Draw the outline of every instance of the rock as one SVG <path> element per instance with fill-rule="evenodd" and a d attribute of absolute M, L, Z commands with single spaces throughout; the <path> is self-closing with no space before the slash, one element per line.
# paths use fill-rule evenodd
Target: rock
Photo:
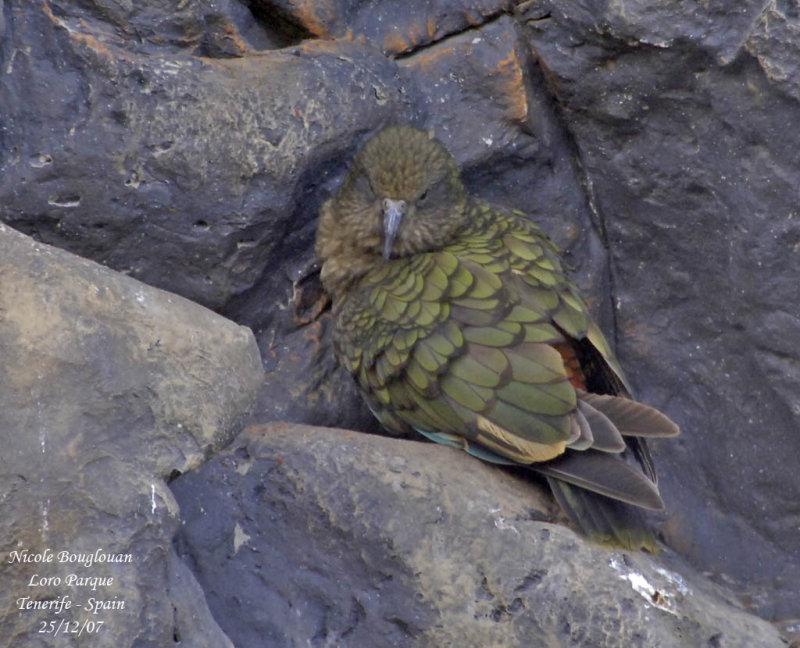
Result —
<path fill-rule="evenodd" d="M 681 3 L 668 3 L 657 10 L 626 2 L 589 15 L 580 3 L 560 2 L 538 7 L 548 18 L 529 17 L 530 41 L 560 100 L 603 219 L 613 272 L 619 357 L 642 399 L 662 409 L 681 425 L 684 434 L 674 443 L 657 444 L 657 465 L 670 516 L 667 541 L 698 567 L 731 584 L 757 612 L 772 619 L 796 619 L 800 610 L 800 546 L 795 503 L 800 497 L 795 458 L 800 452 L 800 438 L 794 432 L 800 410 L 800 355 L 794 343 L 800 330 L 800 287 L 792 272 L 800 246 L 800 222 L 796 217 L 799 134 L 782 126 L 798 117 L 790 79 L 775 80 L 777 65 L 788 75 L 794 67 L 776 61 L 788 31 L 800 23 L 771 9 L 756 21 L 752 3 L 724 18 L 699 7 L 689 13 Z M 568 51 L 559 44 L 576 43 Z"/>
<path fill-rule="evenodd" d="M 394 66 L 366 44 L 313 42 L 236 58 L 211 58 L 195 55 L 195 50 L 223 18 L 173 1 L 185 8 L 174 14 L 163 8 L 146 18 L 173 35 L 167 41 L 184 43 L 184 48 L 167 47 L 159 32 L 143 43 L 121 37 L 118 23 L 145 19 L 139 11 L 94 7 L 89 22 L 82 7 L 67 2 L 57 16 L 44 5 L 30 6 L 6 26 L 0 85 L 0 113 L 4 114 L 3 148 L 0 152 L 0 201 L 3 220 L 28 234 L 214 308 L 222 308 L 232 297 L 251 288 L 266 270 L 273 271 L 276 258 L 287 259 L 289 247 L 307 249 L 313 237 L 313 220 L 326 189 L 329 158 L 342 154 L 339 144 L 382 124 L 403 104 Z M 43 106 L 38 118 L 30 119 L 31 106 Z M 234 30 L 232 15 L 224 29 Z"/>
<path fill-rule="evenodd" d="M 509 0 L 414 0 L 400 4 L 389 0 L 379 0 L 366 3 L 359 0 L 326 0 L 311 2 L 298 2 L 291 0 L 257 0 L 260 5 L 264 5 L 270 13 L 278 15 L 294 24 L 310 36 L 328 39 L 354 36 L 364 38 L 379 45 L 384 53 L 395 55 L 407 53 L 424 47 L 451 35 L 479 26 L 508 12 L 514 3 Z"/>
<path fill-rule="evenodd" d="M 0 357 L 4 358 L 0 392 L 0 490 L 3 494 L 0 535 L 3 539 L 1 568 L 2 634 L 12 646 L 61 645 L 54 632 L 90 634 L 92 646 L 166 646 L 180 636 L 187 646 L 231 646 L 210 616 L 202 594 L 173 551 L 170 541 L 178 524 L 178 506 L 164 480 L 198 466 L 230 440 L 263 380 L 262 364 L 251 332 L 189 301 L 145 285 L 96 264 L 41 243 L 0 224 Z M 50 598 L 62 601 L 62 609 L 33 607 Z M 24 560 L 38 555 L 43 561 Z"/>
<path fill-rule="evenodd" d="M 774 87 L 776 92 L 783 92 L 795 100 L 800 99 L 800 70 L 798 64 L 800 25 L 800 18 L 795 7 L 782 7 L 776 2 L 769 2 L 763 9 L 756 24 L 750 31 L 744 45 L 745 50 L 755 57 L 764 74 Z"/>
<path fill-rule="evenodd" d="M 185 519 L 178 536 L 179 551 L 196 569 L 215 617 L 236 646 L 272 645 L 403 646 L 505 646 L 540 645 L 593 647 L 784 646 L 775 628 L 743 610 L 669 552 L 657 558 L 595 547 L 566 527 L 541 520 L 548 515 L 544 488 L 530 480 L 442 446 L 300 425 L 277 424 L 248 428 L 221 455 L 171 483 Z"/>

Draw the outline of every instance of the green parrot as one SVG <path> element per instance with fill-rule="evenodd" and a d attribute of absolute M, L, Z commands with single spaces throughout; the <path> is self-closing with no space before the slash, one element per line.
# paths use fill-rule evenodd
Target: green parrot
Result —
<path fill-rule="evenodd" d="M 545 476 L 561 508 L 590 538 L 630 549 L 657 550 L 657 543 L 638 508 L 663 509 L 646 438 L 676 436 L 679 428 L 660 411 L 633 400 L 614 355 L 574 285 L 564 274 L 556 246 L 521 213 L 482 203 L 467 193 L 454 160 L 441 143 L 413 127 L 389 127 L 371 138 L 356 155 L 339 192 L 322 206 L 316 241 L 323 285 L 333 300 L 334 350 L 339 363 L 355 378 L 372 412 L 388 430 L 402 434 L 414 430 L 434 441 L 461 449 L 488 462 L 527 466 Z"/>

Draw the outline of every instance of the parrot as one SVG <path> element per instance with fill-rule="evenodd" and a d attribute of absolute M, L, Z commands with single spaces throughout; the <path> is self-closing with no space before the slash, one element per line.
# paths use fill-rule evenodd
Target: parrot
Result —
<path fill-rule="evenodd" d="M 371 412 L 391 434 L 417 434 L 491 463 L 526 467 L 544 477 L 563 512 L 590 540 L 615 547 L 656 552 L 659 545 L 642 512 L 664 508 L 647 439 L 677 436 L 680 428 L 660 410 L 634 400 L 616 357 L 572 280 L 566 275 L 557 246 L 522 212 L 482 202 L 468 193 L 452 154 L 431 134 L 405 124 L 383 128 L 356 151 L 339 191 L 321 205 L 315 245 L 322 284 L 332 302 L 332 347 L 339 365 L 353 377 Z"/>

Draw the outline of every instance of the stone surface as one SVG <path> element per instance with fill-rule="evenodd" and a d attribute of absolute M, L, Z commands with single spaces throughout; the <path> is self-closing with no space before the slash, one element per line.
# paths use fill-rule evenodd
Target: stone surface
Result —
<path fill-rule="evenodd" d="M 360 0 L 254 0 L 255 6 L 260 7 L 269 15 L 277 15 L 295 25 L 309 36 L 323 38 L 362 37 L 380 46 L 385 54 L 398 55 L 414 51 L 446 37 L 481 25 L 509 11 L 515 3 L 509 0 L 410 0 L 401 4 L 390 0 L 374 0 L 367 2 Z"/>
<path fill-rule="evenodd" d="M 530 480 L 483 463 L 453 449 L 424 443 L 290 424 L 247 428 L 224 453 L 172 483 L 184 519 L 178 538 L 179 551 L 195 569 L 216 619 L 237 646 L 335 645 L 340 646 L 507 646 L 664 647 L 703 646 L 779 647 L 784 645 L 774 627 L 738 607 L 669 552 L 658 558 L 596 548 L 566 527 L 542 521 L 547 514 L 545 489 Z"/>
<path fill-rule="evenodd" d="M 657 455 L 662 488 L 672 515 L 667 541 L 696 564 L 735 584 L 751 606 L 769 618 L 788 619 L 800 617 L 798 508 L 800 489 L 794 458 L 800 451 L 800 438 L 795 432 L 800 411 L 800 367 L 796 341 L 800 341 L 800 286 L 793 275 L 800 250 L 800 223 L 796 207 L 800 173 L 796 155 L 800 135 L 779 125 L 795 122 L 800 109 L 785 80 L 777 84 L 766 67 L 747 53 L 753 47 L 766 55 L 786 37 L 788 16 L 776 26 L 778 40 L 765 44 L 765 31 L 775 18 L 774 8 L 757 21 L 752 8 L 731 15 L 725 25 L 696 39 L 678 39 L 674 32 L 654 36 L 654 25 L 671 30 L 717 21 L 719 16 L 698 9 L 686 17 L 684 5 L 674 3 L 660 17 L 612 8 L 589 17 L 578 3 L 553 3 L 549 19 L 529 21 L 531 42 L 560 97 L 604 222 L 611 259 L 618 325 L 618 354 L 642 398 L 664 409 L 685 431 L 675 444 L 662 444 Z M 567 40 L 581 44 L 566 51 L 556 45 Z M 737 36 L 718 40 L 726 28 Z"/>
<path fill-rule="evenodd" d="M 57 12 L 49 5 L 9 4 L 1 48 L 3 74 L 0 78 L 0 111 L 3 115 L 3 145 L 0 151 L 0 202 L 4 221 L 48 243 L 57 245 L 216 309 L 254 284 L 266 269 L 274 271 L 277 247 L 308 227 L 303 247 L 309 246 L 318 205 L 326 190 L 325 167 L 331 157 L 342 153 L 338 143 L 381 124 L 402 102 L 393 65 L 367 44 L 313 42 L 238 58 L 197 56 L 193 47 L 206 36 L 194 33 L 218 23 L 187 8 L 173 15 L 166 7 L 187 4 L 170 2 L 147 18 L 172 33 L 186 16 L 178 42 L 189 40 L 185 48 L 168 47 L 157 34 L 143 44 L 121 37 L 116 24 L 136 17 L 95 7 L 90 22 L 84 20 L 85 9 L 68 2 Z M 43 106 L 35 119 L 31 119 L 30 106 Z"/>
<path fill-rule="evenodd" d="M 230 646 L 210 616 L 201 591 L 172 551 L 171 539 L 178 524 L 178 506 L 164 480 L 195 467 L 229 440 L 264 379 L 262 366 L 252 333 L 192 302 L 148 286 L 89 261 L 35 241 L 0 224 L 0 356 L 4 361 L 0 386 L 0 527 L 1 633 L 9 646 L 71 645 L 48 630 L 50 621 L 64 634 L 82 631 L 92 638 L 76 645 L 109 646 L 164 646 L 183 636 L 181 646 Z M 129 562 L 100 561 L 95 564 L 59 559 L 60 553 L 130 556 Z M 54 597 L 71 602 L 71 609 L 47 610 L 24 607 Z M 14 553 L 31 556 L 51 554 L 51 562 L 15 561 Z M 108 601 L 111 607 L 97 609 L 91 599 Z"/>

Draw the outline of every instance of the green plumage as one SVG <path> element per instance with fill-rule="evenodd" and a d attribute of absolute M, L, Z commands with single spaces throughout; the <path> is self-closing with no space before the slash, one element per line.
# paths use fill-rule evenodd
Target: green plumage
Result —
<path fill-rule="evenodd" d="M 487 461 L 528 465 L 546 475 L 562 508 L 591 536 L 628 547 L 653 549 L 656 543 L 628 504 L 649 508 L 662 507 L 644 437 L 677 435 L 677 427 L 658 411 L 630 400 L 618 365 L 573 283 L 564 274 L 556 247 L 523 214 L 482 204 L 466 195 L 454 162 L 442 145 L 418 131 L 404 127 L 385 130 L 361 149 L 339 194 L 323 206 L 316 247 L 323 262 L 322 279 L 334 302 L 336 356 L 355 378 L 373 412 L 388 429 L 398 432 L 416 430 L 435 441 L 462 448 Z"/>

